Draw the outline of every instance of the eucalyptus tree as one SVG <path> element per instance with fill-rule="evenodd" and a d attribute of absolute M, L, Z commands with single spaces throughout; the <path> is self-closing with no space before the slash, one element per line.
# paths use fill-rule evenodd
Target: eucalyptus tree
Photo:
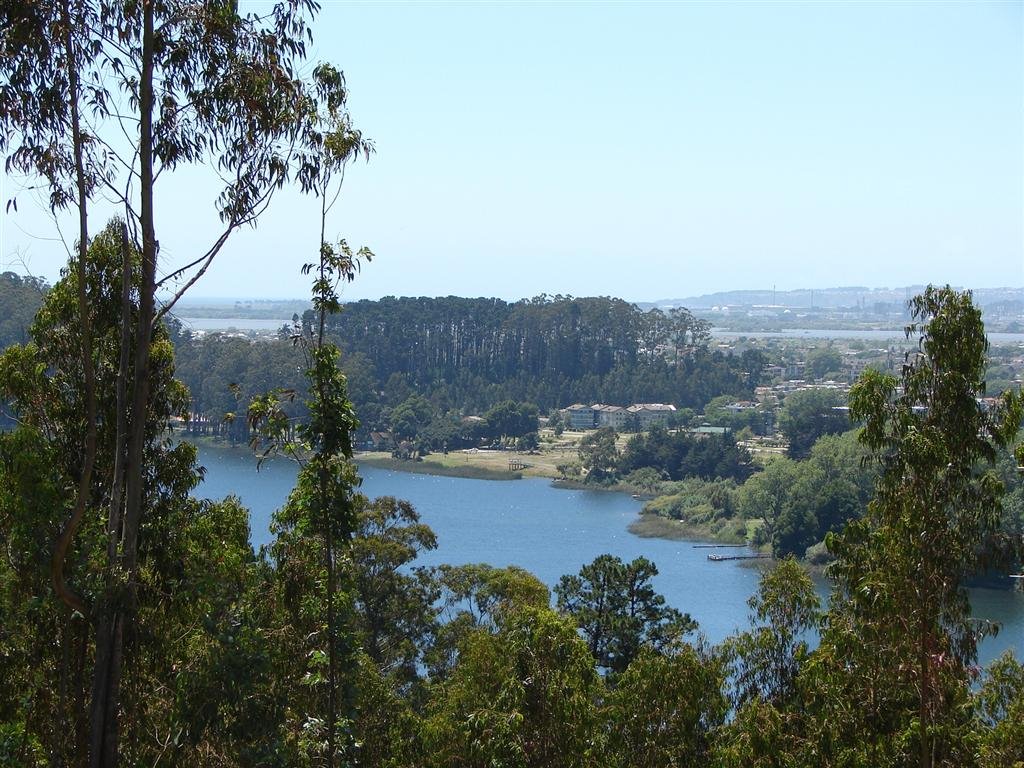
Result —
<path fill-rule="evenodd" d="M 54 215 L 68 208 L 77 208 L 76 295 L 80 367 L 83 380 L 86 430 L 82 438 L 82 458 L 77 482 L 75 502 L 60 532 L 52 557 L 51 577 L 55 591 L 69 608 L 83 615 L 88 613 L 82 598 L 64 582 L 64 562 L 74 537 L 86 514 L 97 450 L 97 397 L 91 321 L 87 292 L 87 269 L 89 238 L 89 200 L 111 173 L 109 163 L 92 134 L 83 125 L 90 104 L 92 113 L 100 118 L 107 113 L 107 94 L 97 59 L 103 44 L 92 32 L 96 29 L 98 9 L 93 3 L 68 1 L 29 3 L 7 0 L 0 4 L 0 153 L 5 154 L 5 172 L 41 177 L 48 188 L 48 207 Z M 17 208 L 17 197 L 5 201 L 8 209 Z"/>
<path fill-rule="evenodd" d="M 18 429 L 0 436 L 0 534 L 6 549 L 0 572 L 0 611 L 5 629 L 0 634 L 0 675 L 15 693 L 0 704 L 0 729 L 21 725 L 27 743 L 35 743 L 50 765 L 83 765 L 88 752 L 88 680 L 94 649 L 91 624 L 75 618 L 48 586 L 50 551 L 76 501 L 72 491 L 80 476 L 82 459 L 79 449 L 89 427 L 85 412 L 77 308 L 77 265 L 72 264 L 68 275 L 50 290 L 33 326 L 31 343 L 13 346 L 0 355 L 0 389 L 18 417 Z M 171 733 L 186 733 L 178 754 L 188 754 L 193 731 L 180 720 L 192 720 L 176 706 L 176 696 L 193 681 L 203 656 L 216 644 L 252 561 L 246 512 L 233 502 L 201 502 L 188 496 L 199 480 L 193 446 L 166 441 L 169 419 L 186 409 L 187 393 L 173 378 L 173 354 L 167 331 L 161 327 L 155 333 L 149 362 L 153 384 L 147 409 L 144 497 L 148 512 L 139 551 L 134 652 L 125 667 L 119 705 L 128 714 L 122 756 L 133 764 L 151 764 L 166 747 Z M 117 355 L 121 339 L 122 227 L 116 222 L 92 238 L 86 272 L 90 314 L 97 359 L 98 449 L 87 509 L 110 507 L 115 456 Z M 106 563 L 108 539 L 103 515 L 86 515 L 69 549 L 67 575 L 87 605 L 123 597 L 128 585 L 119 582 L 112 598 Z M 216 710 L 216 701 L 203 705 Z"/>
<path fill-rule="evenodd" d="M 681 768 L 696 768 L 713 764 L 710 751 L 728 714 L 728 699 L 724 693 L 725 663 L 721 657 L 682 643 L 664 653 L 645 648 L 638 654 L 605 697 L 601 713 L 607 735 L 608 749 L 604 764 L 624 768 L 635 766 L 671 766 Z"/>
<path fill-rule="evenodd" d="M 353 461 L 352 436 L 358 425 L 339 362 L 341 350 L 326 338 L 327 319 L 341 310 L 339 286 L 354 280 L 362 265 L 374 256 L 368 248 L 352 249 L 344 239 L 331 243 L 326 236 L 327 217 L 340 194 L 346 166 L 361 154 L 368 158 L 374 147 L 351 123 L 346 106 L 347 90 L 341 72 L 323 63 L 314 70 L 311 93 L 314 102 L 304 140 L 299 177 L 303 187 L 320 201 L 320 240 L 318 261 L 304 264 L 301 272 L 314 275 L 312 294 L 313 324 L 298 327 L 292 340 L 302 346 L 307 358 L 308 420 L 296 429 L 298 440 L 292 442 L 287 417 L 281 412 L 281 392 L 254 399 L 249 412 L 249 422 L 262 427 L 272 443 L 266 449 L 279 448 L 300 463 L 297 485 L 274 522 L 280 535 L 275 550 L 284 571 L 289 570 L 288 558 L 310 545 L 320 547 L 322 570 L 317 569 L 311 584 L 324 584 L 322 617 L 317 605 L 310 610 L 308 593 L 294 596 L 307 607 L 300 610 L 318 627 L 307 636 L 320 640 L 314 653 L 326 660 L 325 670 L 313 670 L 315 676 L 323 677 L 325 697 L 315 697 L 301 727 L 314 735 L 310 755 L 330 768 L 353 746 L 345 743 L 353 721 L 351 682 L 340 669 L 342 657 L 353 663 L 356 644 L 351 609 L 355 594 L 351 571 L 341 563 L 358 524 L 355 490 L 360 482 Z"/>
<path fill-rule="evenodd" d="M 480 628 L 470 631 L 461 642 L 458 662 L 449 677 L 439 683 L 429 704 L 422 730 L 425 753 L 418 764 L 436 767 L 543 766 L 554 768 L 587 768 L 604 764 L 596 701 L 604 689 L 594 663 L 571 621 L 546 607 L 523 607 L 499 616 L 496 631 Z"/>
<path fill-rule="evenodd" d="M 87 431 L 76 502 L 52 558 L 55 588 L 68 606 L 91 619 L 95 628 L 96 657 L 92 696 L 91 765 L 115 765 L 118 761 L 120 679 L 126 641 L 134 622 L 139 541 L 143 518 L 147 408 L 151 387 L 150 348 L 159 321 L 208 268 L 233 233 L 256 220 L 299 163 L 298 181 L 308 188 L 317 174 L 306 165 L 312 156 L 294 152 L 296 146 L 316 142 L 314 97 L 300 76 L 310 36 L 309 20 L 318 8 L 314 0 L 277 3 L 264 14 L 241 14 L 234 0 L 215 0 L 198 4 L 184 0 L 144 0 L 135 4 L 104 0 L 43 0 L 31 3 L 3 2 L 0 77 L 2 135 L 9 168 L 41 176 L 49 189 L 51 208 L 78 207 L 80 270 L 88 242 L 88 203 L 100 192 L 122 205 L 127 231 L 141 257 L 137 265 L 125 256 L 124 271 L 138 269 L 138 276 L 123 281 L 135 294 L 122 297 L 122 333 L 117 412 L 123 420 L 114 439 L 117 460 L 106 524 L 109 540 L 107 562 L 109 595 L 95 604 L 86 604 L 74 587 L 63 584 L 64 560 L 85 513 L 96 448 L 96 426 Z M 222 223 L 210 245 L 178 268 L 163 267 L 156 223 L 161 179 L 190 164 L 216 168 L 222 183 L 213 201 Z M 94 372 L 85 294 L 78 294 L 87 422 L 95 424 Z M 112 599 L 117 583 L 126 584 L 124 599 Z M 161 307 L 157 305 L 157 291 L 171 294 Z M 124 309 L 129 299 L 137 304 L 137 313 Z"/>
<path fill-rule="evenodd" d="M 968 294 L 931 286 L 909 303 L 914 322 L 906 331 L 919 342 L 903 367 L 901 378 L 869 370 L 858 381 L 850 395 L 851 415 L 865 424 L 859 439 L 873 451 L 881 469 L 876 494 L 864 518 L 849 524 L 842 535 L 829 537 L 829 547 L 838 558 L 832 570 L 840 588 L 823 635 L 822 655 L 836 658 L 837 674 L 846 680 L 873 729 L 872 739 L 891 738 L 896 745 L 910 745 L 921 768 L 963 761 L 964 702 L 979 633 L 962 583 L 973 574 L 1006 565 L 1006 557 L 1020 554 L 1021 538 L 1007 535 L 1001 528 L 1002 483 L 992 466 L 999 448 L 1013 443 L 1020 428 L 1024 406 L 1020 393 L 1004 393 L 997 407 L 988 410 L 981 403 L 988 346 L 980 313 Z M 883 679 L 887 690 L 876 690 Z"/>

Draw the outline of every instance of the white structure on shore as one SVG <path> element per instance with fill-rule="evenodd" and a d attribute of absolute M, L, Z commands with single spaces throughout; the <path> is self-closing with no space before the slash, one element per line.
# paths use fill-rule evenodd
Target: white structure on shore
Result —
<path fill-rule="evenodd" d="M 676 411 L 676 407 L 670 404 L 652 403 L 640 403 L 627 406 L 600 404 L 587 405 L 575 404 L 562 411 L 570 429 L 583 430 L 605 427 L 620 429 L 628 427 L 631 423 L 641 429 L 646 429 L 655 424 L 665 424 Z"/>

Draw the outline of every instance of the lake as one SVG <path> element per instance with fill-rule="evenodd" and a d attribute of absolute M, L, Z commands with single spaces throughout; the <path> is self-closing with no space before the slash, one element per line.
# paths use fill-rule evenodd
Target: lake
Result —
<path fill-rule="evenodd" d="M 746 600 L 756 589 L 760 571 L 753 562 L 709 562 L 707 549 L 696 549 L 691 542 L 636 537 L 626 529 L 640 511 L 641 503 L 622 493 L 558 489 L 544 479 L 494 481 L 432 476 L 362 467 L 362 492 L 371 497 L 390 495 L 410 501 L 437 536 L 439 548 L 419 558 L 421 565 L 487 563 L 496 566 L 519 565 L 552 587 L 563 574 L 573 574 L 600 554 L 610 553 L 627 561 L 642 555 L 655 563 L 660 571 L 653 583 L 669 604 L 698 620 L 702 633 L 715 644 L 748 624 Z M 256 548 L 270 541 L 269 524 L 272 513 L 283 503 L 294 482 L 297 468 L 285 460 L 267 461 L 257 473 L 254 458 L 241 450 L 201 447 L 199 460 L 208 471 L 196 494 L 215 499 L 234 493 L 251 511 L 252 542 Z M 1010 647 L 1024 659 L 1024 593 L 975 588 L 970 595 L 976 617 L 1003 623 L 1003 631 L 981 643 L 980 658 L 985 664 Z M 827 594 L 827 584 L 819 580 L 819 592 Z"/>

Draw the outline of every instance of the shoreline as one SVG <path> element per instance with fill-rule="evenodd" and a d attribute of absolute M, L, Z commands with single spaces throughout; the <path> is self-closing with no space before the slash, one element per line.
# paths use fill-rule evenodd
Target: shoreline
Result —
<path fill-rule="evenodd" d="M 651 496 L 637 494 L 634 487 L 622 484 L 611 485 L 592 485 L 573 479 L 563 478 L 546 470 L 545 466 L 534 464 L 521 471 L 510 471 L 501 467 L 511 457 L 534 458 L 528 455 L 505 452 L 492 452 L 470 454 L 454 451 L 447 456 L 433 453 L 418 461 L 396 459 L 383 452 L 360 451 L 354 454 L 353 461 L 358 465 L 378 469 L 434 476 L 505 482 L 531 477 L 548 479 L 553 488 L 564 490 L 577 490 L 628 494 L 643 502 Z M 651 538 L 699 543 L 742 544 L 748 543 L 735 536 L 723 535 L 704 526 L 685 523 L 640 510 L 635 519 L 626 526 L 627 532 L 639 538 Z M 180 439 L 202 446 L 248 455 L 255 457 L 247 443 L 235 443 L 209 435 L 189 435 L 182 430 Z"/>
<path fill-rule="evenodd" d="M 688 541 L 698 543 L 719 544 L 732 546 L 741 545 L 746 546 L 755 551 L 760 551 L 748 542 L 734 535 L 722 535 L 705 526 L 683 522 L 652 513 L 641 512 L 636 519 L 627 526 L 627 530 L 632 534 L 641 538 L 657 538 L 676 541 Z"/>
<path fill-rule="evenodd" d="M 367 455 L 365 452 L 357 452 L 352 459 L 358 465 L 363 465 L 380 469 L 427 475 L 498 481 L 510 481 L 522 479 L 524 473 L 506 471 L 473 464 L 457 465 L 449 465 L 424 459 L 418 461 L 397 459 L 389 457 Z"/>

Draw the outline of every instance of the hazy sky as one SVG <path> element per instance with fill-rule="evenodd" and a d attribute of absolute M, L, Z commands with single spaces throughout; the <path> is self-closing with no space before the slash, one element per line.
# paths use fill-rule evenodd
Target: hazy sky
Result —
<path fill-rule="evenodd" d="M 653 300 L 735 288 L 889 286 L 934 282 L 976 287 L 1024 286 L 1024 16 L 1021 3 L 750 3 L 729 5 L 685 3 L 354 4 L 326 1 L 316 27 L 315 58 L 330 60 L 346 72 L 354 121 L 377 145 L 376 157 L 349 170 L 342 200 L 327 229 L 378 254 L 345 296 L 353 298 L 406 295 L 532 296 L 543 292 Z M 309 292 L 298 266 L 316 256 L 316 202 L 291 193 L 280 196 L 257 230 L 234 238 L 192 296 L 305 297 Z M 159 222 L 162 251 L 169 263 L 199 252 L 214 231 L 211 178 L 201 169 L 162 182 Z M 3 214 L 0 266 L 54 277 L 64 257 L 62 245 L 49 240 L 53 226 L 22 190 L 17 213 Z M 19 188 L 5 179 L 4 201 Z"/>

